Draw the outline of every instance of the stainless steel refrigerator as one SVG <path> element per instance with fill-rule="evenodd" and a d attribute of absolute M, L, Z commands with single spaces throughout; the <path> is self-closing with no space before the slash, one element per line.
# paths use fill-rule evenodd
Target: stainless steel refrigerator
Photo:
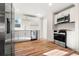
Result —
<path fill-rule="evenodd" d="M 14 45 L 13 41 L 14 35 L 14 8 L 12 3 L 0 3 L 0 56 L 4 56 L 8 55 L 6 56 L 14 55 Z"/>

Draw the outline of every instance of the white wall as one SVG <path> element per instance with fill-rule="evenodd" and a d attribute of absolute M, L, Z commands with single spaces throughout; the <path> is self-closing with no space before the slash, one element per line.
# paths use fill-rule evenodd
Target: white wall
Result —
<path fill-rule="evenodd" d="M 51 8 L 51 5 L 48 10 L 47 17 L 47 39 L 51 41 L 55 40 L 53 38 L 53 29 L 54 31 L 53 24 L 54 24 L 53 21 L 54 20 L 53 17 L 53 12 Z"/>
<path fill-rule="evenodd" d="M 75 30 L 75 23 L 62 23 L 64 24 L 55 25 L 54 28 L 56 30 L 64 29 L 71 30 Z"/>
<path fill-rule="evenodd" d="M 47 19 L 43 19 L 43 38 L 46 39 L 47 39 Z"/>

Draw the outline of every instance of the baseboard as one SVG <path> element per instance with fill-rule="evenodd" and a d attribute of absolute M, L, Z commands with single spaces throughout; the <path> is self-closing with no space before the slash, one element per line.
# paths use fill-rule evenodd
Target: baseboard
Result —
<path fill-rule="evenodd" d="M 68 47 L 68 49 L 72 50 L 76 53 L 79 54 L 79 51 L 77 51 L 73 49 Z"/>
<path fill-rule="evenodd" d="M 25 40 L 27 41 L 24 40 L 22 41 L 16 41 L 13 43 L 18 43 L 25 42 L 32 41 L 30 40 Z"/>
<path fill-rule="evenodd" d="M 37 40 L 41 40 L 53 42 L 55 41 L 53 40 L 43 38 L 41 38 Z"/>

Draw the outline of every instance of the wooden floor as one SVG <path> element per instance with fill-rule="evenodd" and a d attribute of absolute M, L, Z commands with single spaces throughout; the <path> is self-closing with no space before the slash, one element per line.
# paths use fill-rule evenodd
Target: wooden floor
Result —
<path fill-rule="evenodd" d="M 72 54 L 73 53 L 75 53 L 73 50 L 59 46 L 53 43 L 53 42 L 42 40 L 36 40 L 34 41 L 30 41 L 17 43 L 15 45 L 15 55 L 18 56 L 42 56 L 43 54 L 44 53 L 54 49 L 58 49 L 63 50 L 69 52 L 66 56 L 68 56 Z"/>

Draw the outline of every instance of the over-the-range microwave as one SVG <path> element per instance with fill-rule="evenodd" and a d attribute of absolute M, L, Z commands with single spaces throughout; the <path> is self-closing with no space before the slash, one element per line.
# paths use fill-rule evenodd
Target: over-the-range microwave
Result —
<path fill-rule="evenodd" d="M 68 16 L 64 16 L 57 19 L 57 23 L 63 23 L 71 21 L 70 20 L 70 14 L 66 15 Z"/>

